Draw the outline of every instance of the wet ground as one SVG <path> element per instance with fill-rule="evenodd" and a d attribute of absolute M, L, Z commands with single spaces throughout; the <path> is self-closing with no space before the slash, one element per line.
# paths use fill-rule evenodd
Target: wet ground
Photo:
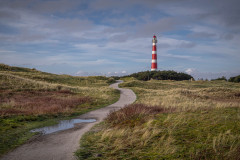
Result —
<path fill-rule="evenodd" d="M 31 132 L 41 132 L 43 134 L 48 134 L 60 131 L 65 130 L 72 128 L 74 128 L 75 124 L 84 123 L 89 123 L 94 122 L 97 120 L 95 119 L 72 119 L 70 120 L 63 120 L 58 123 L 58 124 L 51 126 L 44 127 L 31 130 Z"/>
<path fill-rule="evenodd" d="M 118 82 L 109 86 L 111 87 L 120 90 L 120 99 L 115 103 L 106 107 L 96 110 L 89 112 L 78 117 L 75 119 L 96 119 L 96 122 L 86 123 L 75 123 L 74 127 L 69 129 L 64 130 L 50 133 L 51 134 L 44 134 L 29 142 L 21 146 L 10 152 L 1 158 L 1 160 L 71 160 L 76 159 L 74 152 L 78 149 L 80 144 L 79 141 L 84 133 L 88 131 L 95 125 L 103 120 L 111 111 L 120 109 L 126 105 L 133 103 L 136 99 L 136 96 L 132 90 L 128 89 L 118 88 L 118 84 L 122 81 L 116 81 Z"/>

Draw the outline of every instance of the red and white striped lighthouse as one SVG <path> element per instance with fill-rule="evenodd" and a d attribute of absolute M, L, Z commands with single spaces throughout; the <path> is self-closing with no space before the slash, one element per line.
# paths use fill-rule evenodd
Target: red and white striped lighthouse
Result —
<path fill-rule="evenodd" d="M 154 34 L 152 41 L 152 60 L 151 67 L 151 71 L 157 71 L 157 45 L 156 47 L 157 39 L 157 38 Z"/>

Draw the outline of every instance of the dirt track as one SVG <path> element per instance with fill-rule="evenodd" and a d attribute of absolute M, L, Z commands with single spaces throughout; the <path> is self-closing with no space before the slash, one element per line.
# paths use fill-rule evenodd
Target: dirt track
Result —
<path fill-rule="evenodd" d="M 136 96 L 132 90 L 126 89 L 118 88 L 118 84 L 122 82 L 120 80 L 116 83 L 111 85 L 110 87 L 118 89 L 121 92 L 120 99 L 115 103 L 106 107 L 93 111 L 89 112 L 78 117 L 84 119 L 90 119 L 94 118 L 98 121 L 91 123 L 83 123 L 77 124 L 74 128 L 63 131 L 61 131 L 47 135 L 41 136 L 21 146 L 10 152 L 1 158 L 1 160 L 70 160 L 77 159 L 74 157 L 74 153 L 79 147 L 79 141 L 82 135 L 88 131 L 96 124 L 102 121 L 107 115 L 111 110 L 117 110 L 125 106 L 125 105 L 133 103 L 136 99 Z"/>

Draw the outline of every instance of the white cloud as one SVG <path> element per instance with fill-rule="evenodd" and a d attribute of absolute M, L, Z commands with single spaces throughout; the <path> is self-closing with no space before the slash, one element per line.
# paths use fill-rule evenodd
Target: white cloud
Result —
<path fill-rule="evenodd" d="M 127 71 L 117 72 L 119 71 L 111 72 L 100 72 L 102 73 L 98 72 L 91 72 L 81 71 L 81 70 L 75 73 L 76 76 L 109 76 L 107 77 L 114 76 L 122 76 L 127 74 Z"/>
<path fill-rule="evenodd" d="M 79 71 L 74 74 L 77 76 L 89 76 L 89 73 L 84 71 Z"/>
<path fill-rule="evenodd" d="M 193 76 L 196 80 L 199 79 L 207 79 L 209 80 L 218 78 L 224 76 L 228 79 L 231 77 L 235 76 L 240 75 L 240 72 L 225 72 L 227 71 L 219 72 L 201 72 L 196 69 L 192 68 L 189 68 L 185 70 L 185 72 Z"/>
<path fill-rule="evenodd" d="M 197 69 L 191 68 L 189 68 L 185 70 L 186 73 L 191 74 Z"/>
<path fill-rule="evenodd" d="M 127 72 L 126 71 L 122 71 L 121 73 L 126 74 Z"/>

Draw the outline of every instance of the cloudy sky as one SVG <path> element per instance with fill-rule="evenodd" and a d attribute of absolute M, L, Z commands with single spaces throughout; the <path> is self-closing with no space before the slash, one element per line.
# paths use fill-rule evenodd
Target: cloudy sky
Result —
<path fill-rule="evenodd" d="M 53 73 L 77 75 L 115 75 L 127 74 L 140 71 L 150 70 L 151 64 L 151 41 L 153 34 L 156 34 L 158 41 L 158 69 L 163 70 L 173 70 L 187 72 L 197 78 L 212 78 L 224 75 L 228 77 L 240 74 L 240 0 L 234 0 L 6 0 L 0 0 L 0 63 L 33 68 Z"/>

